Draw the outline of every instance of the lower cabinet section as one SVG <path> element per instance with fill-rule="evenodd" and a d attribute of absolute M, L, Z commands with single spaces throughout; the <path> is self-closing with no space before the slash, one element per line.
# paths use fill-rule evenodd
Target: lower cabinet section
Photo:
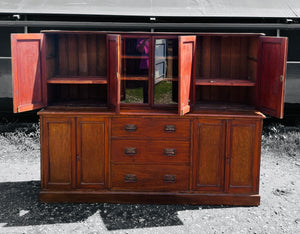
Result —
<path fill-rule="evenodd" d="M 260 149 L 262 118 L 240 118 L 226 117 L 222 118 L 208 117 L 201 118 L 188 116 L 183 118 L 149 117 L 122 117 L 81 114 L 67 115 L 53 113 L 46 115 L 41 114 L 41 185 L 40 200 L 46 202 L 107 202 L 140 203 L 166 203 L 233 205 L 259 205 L 259 183 Z M 143 125 L 147 123 L 158 127 L 151 130 Z"/>

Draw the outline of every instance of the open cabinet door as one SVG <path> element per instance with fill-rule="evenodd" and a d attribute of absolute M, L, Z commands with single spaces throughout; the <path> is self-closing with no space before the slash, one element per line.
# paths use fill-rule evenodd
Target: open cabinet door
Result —
<path fill-rule="evenodd" d="M 179 40 L 178 44 L 179 48 L 178 53 L 178 64 L 179 68 L 178 81 L 179 82 L 178 87 L 178 93 L 179 91 L 178 100 L 178 107 L 179 115 L 181 115 L 182 116 L 190 111 L 191 86 L 192 82 L 194 62 L 194 58 L 196 42 L 196 36 L 179 36 Z"/>
<path fill-rule="evenodd" d="M 108 59 L 107 57 L 108 65 L 108 72 L 109 96 L 109 103 L 113 108 L 118 115 L 120 112 L 120 78 L 121 66 L 120 55 L 121 57 L 120 48 L 121 39 L 120 35 L 111 34 L 107 34 L 107 53 Z"/>
<path fill-rule="evenodd" d="M 258 59 L 257 99 L 256 101 L 257 107 L 260 111 L 266 114 L 279 118 L 283 118 L 284 95 L 285 81 L 286 68 L 287 46 L 287 38 L 273 37 L 261 37 L 259 44 L 258 51 L 259 54 Z"/>
<path fill-rule="evenodd" d="M 43 34 L 11 34 L 12 64 L 13 90 L 13 106 L 14 113 L 21 112 L 29 111 L 42 108 L 46 106 L 46 93 L 44 93 L 46 85 L 43 81 L 43 70 L 44 60 L 42 55 L 44 46 L 43 45 L 44 38 Z"/>

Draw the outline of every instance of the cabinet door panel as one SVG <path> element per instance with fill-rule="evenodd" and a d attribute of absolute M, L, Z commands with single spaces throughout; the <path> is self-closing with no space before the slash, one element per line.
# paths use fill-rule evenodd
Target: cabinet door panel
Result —
<path fill-rule="evenodd" d="M 77 121 L 77 186 L 83 188 L 101 188 L 105 186 L 106 178 L 106 160 L 108 140 L 107 131 L 107 120 L 103 118 L 78 118 Z"/>
<path fill-rule="evenodd" d="M 107 51 L 108 73 L 109 95 L 109 103 L 115 110 L 118 115 L 120 112 L 120 77 L 121 67 L 120 56 L 121 58 L 120 44 L 121 42 L 120 35 L 108 34 L 107 37 Z"/>
<path fill-rule="evenodd" d="M 194 189 L 198 190 L 209 191 L 222 191 L 224 183 L 224 169 L 225 147 L 225 127 L 226 125 L 224 120 L 195 120 L 194 153 L 194 163 L 193 167 L 194 179 Z"/>
<path fill-rule="evenodd" d="M 259 45 L 259 55 L 258 72 L 257 87 L 258 85 L 257 104 L 258 108 L 264 113 L 279 118 L 283 118 L 284 93 L 286 68 L 287 46 L 287 38 L 262 37 Z"/>
<path fill-rule="evenodd" d="M 229 123 L 228 129 L 228 139 L 230 139 L 228 142 L 228 157 L 228 192 L 250 192 L 258 190 L 257 179 L 259 175 L 259 171 L 257 166 L 259 162 L 259 150 L 260 144 L 258 143 L 260 140 L 259 135 L 258 123 L 254 121 L 234 120 Z"/>
<path fill-rule="evenodd" d="M 13 84 L 14 113 L 28 111 L 38 109 L 46 106 L 46 85 L 43 81 L 43 73 L 44 69 L 42 69 L 43 65 L 45 61 L 42 55 L 43 49 L 43 34 L 11 34 L 12 52 L 12 62 Z"/>
<path fill-rule="evenodd" d="M 192 96 L 191 91 L 192 77 L 194 73 L 193 71 L 193 67 L 196 42 L 196 37 L 194 36 L 180 36 L 178 45 L 179 47 L 178 55 L 179 59 L 178 61 L 179 71 L 179 97 L 178 101 L 179 115 L 183 115 L 189 112 L 190 110 L 190 100 Z"/>
<path fill-rule="evenodd" d="M 75 122 L 73 118 L 46 118 L 41 122 L 43 123 L 42 146 L 42 165 L 44 169 L 44 173 L 43 178 L 45 188 L 66 189 L 71 189 L 72 183 L 73 174 L 72 165 L 74 160 L 75 152 Z"/>

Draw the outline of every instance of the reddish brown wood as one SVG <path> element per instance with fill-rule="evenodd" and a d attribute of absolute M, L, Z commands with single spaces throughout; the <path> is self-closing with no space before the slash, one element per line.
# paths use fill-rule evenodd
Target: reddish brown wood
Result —
<path fill-rule="evenodd" d="M 229 79 L 215 78 L 213 77 L 209 79 L 204 79 L 200 78 L 196 79 L 196 85 L 216 86 L 250 86 L 254 86 L 256 85 L 255 82 L 249 80 L 235 79 Z"/>
<path fill-rule="evenodd" d="M 112 137 L 115 138 L 125 137 L 128 139 L 133 138 L 137 139 L 144 138 L 151 138 L 155 137 L 156 139 L 160 139 L 169 138 L 173 139 L 175 138 L 184 140 L 185 139 L 189 139 L 190 137 L 189 131 L 190 127 L 190 120 L 186 119 L 164 119 L 144 118 L 135 118 L 112 118 Z"/>
<path fill-rule="evenodd" d="M 178 47 L 179 45 L 178 54 L 179 59 L 178 63 L 178 67 L 179 71 L 178 70 L 179 81 L 178 88 L 179 86 L 178 95 L 178 111 L 181 116 L 189 112 L 190 110 L 190 99 L 192 98 L 191 93 L 192 89 L 191 86 L 193 75 L 193 66 L 195 53 L 196 43 L 196 36 L 180 36 L 179 38 Z"/>
<path fill-rule="evenodd" d="M 42 119 L 42 123 L 41 127 L 43 130 L 42 140 L 43 144 L 41 148 L 42 159 L 43 177 L 43 184 L 45 189 L 50 189 L 52 188 L 56 190 L 67 189 L 71 189 L 75 185 L 73 181 L 75 173 L 74 169 L 75 155 L 75 118 L 58 117 L 53 118 L 46 118 Z"/>
<path fill-rule="evenodd" d="M 96 77 L 88 76 L 70 76 L 66 77 L 60 76 L 58 77 L 53 77 L 48 79 L 47 82 L 49 84 L 107 84 L 107 80 L 106 77 L 94 76 Z"/>
<path fill-rule="evenodd" d="M 226 157 L 228 182 L 228 191 L 233 193 L 237 193 L 258 192 L 258 184 L 256 184 L 257 175 L 258 171 L 253 170 L 256 166 L 260 158 L 257 152 L 257 141 L 260 141 L 257 125 L 258 121 L 232 120 L 228 126 L 227 133 L 227 137 L 228 141 L 226 152 Z"/>
<path fill-rule="evenodd" d="M 112 105 L 116 113 L 119 114 L 120 112 L 120 74 L 121 70 L 120 68 L 121 64 L 120 57 L 121 56 L 120 51 L 120 46 L 121 40 L 120 35 L 107 34 L 107 51 L 110 51 L 107 53 L 108 69 L 109 93 L 109 104 Z"/>
<path fill-rule="evenodd" d="M 188 182 L 189 169 L 187 166 L 177 165 L 157 165 L 153 166 L 148 164 L 141 165 L 130 164 L 126 165 L 112 165 L 112 190 L 119 190 L 148 191 L 173 191 L 188 190 Z M 169 181 L 168 178 L 173 178 Z"/>
<path fill-rule="evenodd" d="M 144 164 L 152 163 L 156 163 L 160 164 L 171 163 L 171 164 L 178 163 L 188 163 L 190 156 L 190 141 L 158 141 L 138 140 L 140 141 L 123 139 L 121 140 L 112 140 L 112 147 L 111 151 L 112 157 L 112 162 L 116 164 L 119 163 L 134 163 L 146 163 Z"/>
<path fill-rule="evenodd" d="M 43 107 L 47 105 L 46 100 L 46 93 L 44 94 L 45 89 L 43 79 L 44 74 L 43 71 L 43 66 L 45 66 L 45 59 L 43 51 L 43 42 L 44 38 L 43 34 L 11 34 L 12 46 L 12 67 L 13 79 L 14 113 L 28 111 L 38 109 Z"/>
<path fill-rule="evenodd" d="M 269 115 L 279 118 L 283 118 L 283 114 L 285 79 L 286 69 L 287 47 L 287 38 L 262 37 L 259 44 L 259 48 L 258 52 L 259 56 L 258 61 L 258 75 L 257 84 L 258 88 L 257 97 L 257 105 L 258 109 Z"/>
<path fill-rule="evenodd" d="M 196 120 L 194 123 L 194 149 L 193 172 L 194 176 L 193 177 L 194 181 L 193 185 L 193 189 L 197 190 L 208 191 L 223 191 L 224 187 L 225 154 L 226 120 L 202 119 L 204 120 Z"/>
<path fill-rule="evenodd" d="M 76 154 L 77 170 L 77 184 L 78 188 L 93 188 L 97 189 L 107 187 L 107 168 L 108 162 L 107 158 L 108 150 L 108 146 L 107 119 L 103 118 L 77 118 L 76 126 L 77 136 L 77 150 Z"/>

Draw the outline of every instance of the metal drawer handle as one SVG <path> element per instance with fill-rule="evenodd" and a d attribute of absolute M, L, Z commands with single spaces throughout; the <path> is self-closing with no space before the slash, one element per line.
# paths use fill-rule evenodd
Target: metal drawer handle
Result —
<path fill-rule="evenodd" d="M 134 124 L 129 124 L 125 125 L 125 131 L 130 132 L 135 132 L 137 130 L 137 126 Z"/>
<path fill-rule="evenodd" d="M 169 183 L 175 183 L 176 181 L 176 176 L 174 175 L 164 175 L 164 182 Z"/>
<path fill-rule="evenodd" d="M 165 148 L 167 149 L 164 149 L 164 155 L 167 156 L 175 156 L 176 154 L 176 149 L 169 148 Z"/>
<path fill-rule="evenodd" d="M 137 154 L 137 149 L 133 147 L 129 147 L 125 148 L 125 153 L 124 151 L 125 155 L 127 155 L 132 156 Z"/>
<path fill-rule="evenodd" d="M 165 125 L 164 130 L 166 132 L 176 132 L 176 125 Z"/>
<path fill-rule="evenodd" d="M 124 181 L 127 182 L 136 182 L 137 180 L 136 175 L 132 174 L 127 174 L 126 176 L 125 174 Z"/>

